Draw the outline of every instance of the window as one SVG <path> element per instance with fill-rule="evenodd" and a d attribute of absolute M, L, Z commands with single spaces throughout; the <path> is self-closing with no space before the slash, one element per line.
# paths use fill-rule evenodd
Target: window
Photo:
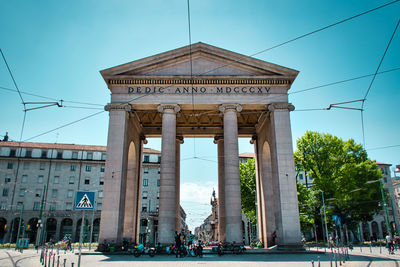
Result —
<path fill-rule="evenodd" d="M 23 175 L 22 178 L 22 183 L 26 183 L 27 181 L 27 175 Z"/>
<path fill-rule="evenodd" d="M 149 168 L 148 167 L 144 167 L 143 170 L 143 172 L 147 174 L 149 172 Z"/>
<path fill-rule="evenodd" d="M 7 203 L 5 202 L 1 202 L 0 209 L 2 210 L 6 210 L 7 206 Z"/>
<path fill-rule="evenodd" d="M 99 191 L 98 193 L 98 197 L 101 198 L 103 197 L 103 191 Z"/>
<path fill-rule="evenodd" d="M 56 189 L 52 189 L 52 198 L 56 198 L 57 196 L 58 190 Z"/>
<path fill-rule="evenodd" d="M 149 162 L 150 156 L 148 155 L 144 155 L 144 162 Z"/>
<path fill-rule="evenodd" d="M 158 156 L 158 161 L 156 162 L 160 163 L 161 161 L 161 156 Z"/>
<path fill-rule="evenodd" d="M 59 183 L 59 178 L 61 177 L 57 176 L 54 176 L 54 183 L 57 184 Z"/>
<path fill-rule="evenodd" d="M 78 159 L 78 152 L 72 152 L 72 159 Z"/>
<path fill-rule="evenodd" d="M 25 194 L 25 189 L 20 189 L 19 194 L 20 197 L 23 197 Z"/>
<path fill-rule="evenodd" d="M 56 171 L 60 171 L 61 169 L 61 164 L 60 163 L 56 163 L 55 168 Z"/>
<path fill-rule="evenodd" d="M 147 212 L 147 207 L 148 206 L 144 205 L 142 207 L 142 212 Z"/>
<path fill-rule="evenodd" d="M 106 166 L 102 165 L 100 167 L 100 172 L 105 172 L 105 167 Z"/>
<path fill-rule="evenodd" d="M 158 179 L 157 181 L 157 185 L 159 188 L 160 184 L 160 179 Z"/>
<path fill-rule="evenodd" d="M 91 171 L 91 165 L 86 165 L 86 171 L 89 172 Z"/>
<path fill-rule="evenodd" d="M 87 160 L 93 160 L 93 153 L 87 153 Z"/>
<path fill-rule="evenodd" d="M 72 203 L 71 202 L 67 202 L 66 205 L 66 210 L 72 210 Z"/>
<path fill-rule="evenodd" d="M 102 203 L 97 203 L 97 210 L 101 210 L 102 208 Z"/>
<path fill-rule="evenodd" d="M 8 196 L 8 188 L 4 188 L 3 191 L 2 196 Z"/>
<path fill-rule="evenodd" d="M 67 195 L 68 198 L 72 198 L 73 196 L 73 190 L 68 190 Z"/>
<path fill-rule="evenodd" d="M 38 183 L 43 183 L 44 177 L 43 175 L 39 175 L 38 178 Z"/>
<path fill-rule="evenodd" d="M 63 152 L 62 151 L 58 151 L 57 154 L 57 159 L 62 159 L 62 156 Z"/>
<path fill-rule="evenodd" d="M 5 184 L 12 182 L 11 181 L 11 177 L 10 176 L 6 176 L 5 180 Z"/>
<path fill-rule="evenodd" d="M 101 160 L 106 160 L 106 153 L 102 153 L 101 158 Z"/>
<path fill-rule="evenodd" d="M 47 150 L 42 150 L 41 154 L 41 158 L 47 158 Z"/>
<path fill-rule="evenodd" d="M 34 202 L 33 206 L 33 210 L 39 210 L 40 208 L 40 202 Z"/>
<path fill-rule="evenodd" d="M 13 169 L 13 163 L 12 162 L 8 162 L 7 167 L 7 169 Z"/>
<path fill-rule="evenodd" d="M 157 204 L 156 206 L 156 210 L 158 213 L 159 209 L 159 204 Z"/>
<path fill-rule="evenodd" d="M 23 206 L 23 202 L 17 202 L 17 206 L 19 209 Z"/>
<path fill-rule="evenodd" d="M 148 222 L 147 219 L 141 219 L 141 226 L 145 227 L 148 226 Z"/>
<path fill-rule="evenodd" d="M 299 174 L 299 179 L 302 180 L 303 180 L 303 174 Z"/>
<path fill-rule="evenodd" d="M 143 186 L 148 186 L 148 179 L 143 179 Z"/>
<path fill-rule="evenodd" d="M 75 179 L 72 175 L 69 179 L 69 184 L 74 184 L 74 181 Z"/>
<path fill-rule="evenodd" d="M 43 170 L 45 169 L 45 163 L 44 162 L 40 162 L 40 168 L 38 169 Z"/>
<path fill-rule="evenodd" d="M 24 162 L 23 167 L 24 171 L 25 170 L 29 169 L 30 165 L 30 162 Z"/>
<path fill-rule="evenodd" d="M 100 177 L 99 185 L 103 185 L 104 183 L 104 177 Z"/>
<path fill-rule="evenodd" d="M 10 157 L 15 157 L 16 155 L 16 149 L 11 149 L 10 152 Z"/>
<path fill-rule="evenodd" d="M 36 197 L 40 197 L 42 193 L 42 189 L 36 189 Z"/>
<path fill-rule="evenodd" d="M 71 164 L 70 170 L 73 171 L 77 170 L 76 169 L 76 165 L 75 164 Z"/>
<path fill-rule="evenodd" d="M 52 211 L 56 210 L 56 203 L 51 203 L 50 206 L 50 210 Z"/>
<path fill-rule="evenodd" d="M 157 199 L 159 199 L 160 195 L 159 191 L 158 193 L 157 191 Z"/>
<path fill-rule="evenodd" d="M 26 158 L 31 158 L 32 156 L 32 150 L 26 150 L 25 155 Z"/>
<path fill-rule="evenodd" d="M 148 195 L 148 192 L 147 191 L 143 191 L 142 196 L 143 199 L 147 199 Z"/>
<path fill-rule="evenodd" d="M 84 184 L 89 185 L 90 183 L 90 179 L 89 178 L 85 178 L 84 183 Z"/>

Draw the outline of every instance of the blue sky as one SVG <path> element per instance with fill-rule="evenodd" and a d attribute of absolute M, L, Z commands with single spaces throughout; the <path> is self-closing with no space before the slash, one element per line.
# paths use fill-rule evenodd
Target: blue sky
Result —
<path fill-rule="evenodd" d="M 185 0 L 167 1 L 88 1 L 20 1 L 0 1 L 0 21 L 1 29 L 0 46 L 6 57 L 21 91 L 44 96 L 57 100 L 64 99 L 66 107 L 60 108 L 55 107 L 28 111 L 22 141 L 99 111 L 109 100 L 109 91 L 99 73 L 100 70 L 187 45 L 188 39 L 187 6 Z M 378 6 L 390 1 L 236 1 L 192 0 L 190 4 L 192 42 L 203 42 L 246 55 L 252 54 L 298 36 Z M 298 70 L 300 73 L 289 93 L 337 81 L 374 73 L 399 18 L 400 2 L 391 5 L 347 22 L 256 56 L 256 58 Z M 189 214 L 188 220 L 192 226 L 200 223 L 206 216 L 210 208 L 207 204 L 210 196 L 192 200 L 189 193 L 199 191 L 210 195 L 217 182 L 216 145 L 209 139 L 186 139 L 182 147 L 181 179 L 186 201 L 182 204 Z M 377 75 L 365 104 L 365 136 L 367 149 L 387 146 L 400 145 L 398 115 L 400 74 L 399 70 Z M 294 111 L 291 115 L 293 142 L 308 130 L 330 133 L 346 139 L 352 138 L 361 143 L 362 139 L 360 111 L 332 110 L 328 111 Z M 372 77 L 291 95 L 288 97 L 298 110 L 325 108 L 334 103 L 360 99 L 364 97 Z M 105 145 L 107 138 L 108 114 L 104 112 L 83 121 L 30 140 L 31 141 Z M 0 118 L 0 135 L 8 132 L 11 139 L 19 140 L 23 116 L 23 107 L 18 94 L 3 88 L 15 88 L 4 63 L 0 61 Z M 382 64 L 381 71 L 400 67 L 400 38 L 397 32 Z M 368 150 L 370 158 L 390 164 L 400 164 L 400 146 L 391 148 Z M 253 148 L 246 138 L 240 141 L 240 152 L 252 152 Z M 54 101 L 23 94 L 24 102 Z M 150 140 L 148 146 L 160 149 L 160 140 Z M 194 156 L 207 157 L 210 161 L 194 159 Z M 93 105 L 80 104 L 67 101 L 74 101 L 97 104 Z"/>

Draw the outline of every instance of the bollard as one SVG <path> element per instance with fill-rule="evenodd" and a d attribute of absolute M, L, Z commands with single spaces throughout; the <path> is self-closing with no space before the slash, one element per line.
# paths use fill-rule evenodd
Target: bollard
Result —
<path fill-rule="evenodd" d="M 59 267 L 60 257 L 58 254 L 57 265 L 57 267 Z"/>
<path fill-rule="evenodd" d="M 318 256 L 318 267 L 320 267 L 320 256 Z"/>
<path fill-rule="evenodd" d="M 312 267 L 314 267 L 314 261 L 313 260 L 311 261 Z"/>
<path fill-rule="evenodd" d="M 337 254 L 338 252 L 339 261 L 339 265 L 342 266 L 342 259 L 340 254 L 340 250 L 338 248 Z"/>
<path fill-rule="evenodd" d="M 57 255 L 59 255 L 59 246 L 57 246 Z"/>
<path fill-rule="evenodd" d="M 63 267 L 66 267 L 66 259 L 63 259 L 64 263 L 63 261 Z"/>
<path fill-rule="evenodd" d="M 47 251 L 45 251 L 44 258 L 44 267 L 48 266 L 47 265 Z"/>
<path fill-rule="evenodd" d="M 362 252 L 362 245 L 360 245 L 360 252 Z"/>
<path fill-rule="evenodd" d="M 382 243 L 379 243 L 380 249 L 380 255 L 382 253 L 381 244 Z"/>
<path fill-rule="evenodd" d="M 330 255 L 330 267 L 333 267 L 332 262 L 332 253 L 328 254 Z"/>
<path fill-rule="evenodd" d="M 346 257 L 344 252 L 344 248 L 342 246 L 342 255 L 343 263 L 347 262 L 346 261 Z"/>
<path fill-rule="evenodd" d="M 55 263 L 55 254 L 53 254 L 53 258 L 52 267 L 54 267 Z"/>
<path fill-rule="evenodd" d="M 49 252 L 48 261 L 48 265 L 46 266 L 50 267 L 51 259 L 52 254 L 53 253 Z"/>
<path fill-rule="evenodd" d="M 72 267 L 74 267 L 74 263 L 72 261 L 71 266 Z"/>
<path fill-rule="evenodd" d="M 335 267 L 337 267 L 337 256 L 335 251 L 334 253 L 335 263 Z"/>
<path fill-rule="evenodd" d="M 372 253 L 372 241 L 370 244 L 370 253 Z"/>

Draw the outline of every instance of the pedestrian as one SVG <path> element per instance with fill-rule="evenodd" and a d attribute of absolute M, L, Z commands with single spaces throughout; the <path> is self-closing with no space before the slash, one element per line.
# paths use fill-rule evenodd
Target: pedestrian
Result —
<path fill-rule="evenodd" d="M 194 236 L 191 231 L 189 231 L 188 240 L 188 247 L 191 248 L 192 248 L 192 247 Z"/>
<path fill-rule="evenodd" d="M 276 229 L 272 234 L 272 242 L 274 246 L 276 243 L 277 236 Z"/>
<path fill-rule="evenodd" d="M 400 237 L 397 232 L 395 235 L 394 241 L 395 245 L 395 249 L 398 250 L 396 249 L 400 249 Z"/>
<path fill-rule="evenodd" d="M 181 255 L 180 251 L 181 253 L 181 236 L 180 232 L 179 235 L 176 230 L 175 232 L 175 244 L 176 258 L 179 256 L 177 255 L 181 256 L 180 253 Z"/>
<path fill-rule="evenodd" d="M 393 249 L 393 240 L 389 233 L 388 233 L 385 238 L 386 240 L 386 242 L 388 249 L 389 254 L 394 254 Z"/>

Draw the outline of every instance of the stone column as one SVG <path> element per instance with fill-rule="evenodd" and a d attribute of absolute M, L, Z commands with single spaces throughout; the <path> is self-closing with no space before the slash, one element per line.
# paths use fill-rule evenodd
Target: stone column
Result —
<path fill-rule="evenodd" d="M 241 111 L 242 107 L 236 104 L 230 105 L 221 105 L 219 108 L 224 115 L 224 166 L 225 188 L 225 204 L 226 224 L 225 222 L 226 230 L 226 241 L 231 242 L 242 243 L 243 239 L 242 232 L 241 209 L 241 197 L 240 184 L 239 167 L 238 144 L 238 136 L 237 113 Z"/>
<path fill-rule="evenodd" d="M 124 218 L 126 176 L 127 152 L 127 146 L 126 142 L 127 128 L 129 117 L 128 113 L 131 109 L 130 104 L 118 103 L 114 103 L 106 105 L 105 110 L 110 112 L 107 148 L 107 154 L 104 183 L 104 190 L 101 218 L 99 242 L 103 242 L 105 239 L 109 242 L 116 242 L 120 243 L 122 240 L 122 234 Z"/>
<path fill-rule="evenodd" d="M 176 171 L 176 178 L 175 182 L 176 184 L 176 194 L 175 221 L 175 231 L 180 231 L 180 146 L 184 141 L 182 136 L 180 136 L 176 138 L 176 163 L 175 167 Z"/>
<path fill-rule="evenodd" d="M 278 216 L 277 217 L 277 237 L 278 245 L 282 248 L 287 248 L 300 246 L 301 235 L 300 228 L 298 204 L 293 152 L 291 129 L 289 111 L 294 111 L 294 106 L 287 103 L 270 104 L 268 108 L 270 112 L 272 137 L 271 148 L 271 152 L 272 172 L 273 178 L 277 185 L 275 193 L 280 195 L 276 202 Z"/>
<path fill-rule="evenodd" d="M 222 136 L 216 136 L 213 142 L 217 144 L 218 156 L 218 225 L 219 241 L 226 241 L 226 224 L 225 201 L 225 188 L 224 165 L 224 140 Z"/>
<path fill-rule="evenodd" d="M 169 244 L 174 241 L 175 222 L 176 210 L 176 152 L 176 114 L 181 108 L 177 105 L 158 105 L 158 111 L 162 113 L 162 142 L 161 161 L 160 190 L 158 231 L 159 235 L 159 242 L 164 245 Z"/>

